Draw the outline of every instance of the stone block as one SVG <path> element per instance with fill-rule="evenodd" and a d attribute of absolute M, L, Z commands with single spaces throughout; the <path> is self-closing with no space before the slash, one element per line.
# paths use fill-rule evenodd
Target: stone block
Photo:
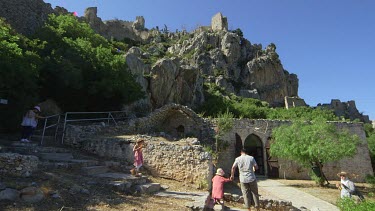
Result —
<path fill-rule="evenodd" d="M 26 202 L 33 203 L 39 202 L 40 201 L 44 199 L 44 195 L 43 191 L 38 188 L 34 187 L 29 187 L 25 188 L 20 191 L 21 193 L 21 199 Z"/>
<path fill-rule="evenodd" d="M 5 188 L 7 189 L 0 191 L 0 201 L 4 200 L 8 200 L 13 201 L 18 200 L 20 196 L 20 192 L 17 190 L 9 188 Z"/>
<path fill-rule="evenodd" d="M 81 169 L 84 174 L 89 175 L 93 175 L 102 174 L 108 172 L 108 170 L 109 170 L 107 166 L 90 166 L 88 167 L 84 167 Z"/>
<path fill-rule="evenodd" d="M 42 160 L 60 161 L 67 161 L 73 159 L 73 157 L 72 153 L 40 153 L 39 156 Z"/>
<path fill-rule="evenodd" d="M 158 183 L 145 183 L 147 184 L 138 185 L 136 186 L 136 190 L 141 193 L 144 194 L 149 194 L 154 193 L 160 190 L 161 188 L 160 184 Z"/>

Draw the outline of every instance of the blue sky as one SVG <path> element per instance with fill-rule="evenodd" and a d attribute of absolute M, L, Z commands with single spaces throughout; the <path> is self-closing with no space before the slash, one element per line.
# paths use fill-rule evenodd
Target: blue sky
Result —
<path fill-rule="evenodd" d="M 299 96 L 304 99 L 309 106 L 315 106 L 319 103 L 330 103 L 331 99 L 337 99 L 344 101 L 355 100 L 357 109 L 375 120 L 375 87 L 374 83 L 375 52 L 375 1 L 371 0 L 188 0 L 49 0 L 43 0 L 47 3 L 51 3 L 53 7 L 57 5 L 62 6 L 72 12 L 77 12 L 79 16 L 83 16 L 85 8 L 93 6 L 98 7 L 98 16 L 105 20 L 116 19 L 134 21 L 136 16 L 144 16 L 146 23 L 146 28 L 152 28 L 156 26 L 163 28 L 165 23 L 170 31 L 185 29 L 190 30 L 200 26 L 210 25 L 211 17 L 219 11 L 228 18 L 229 29 L 241 28 L 245 37 L 252 43 L 262 44 L 264 48 L 270 43 L 275 43 L 284 68 L 290 72 L 298 75 L 299 81 Z"/>

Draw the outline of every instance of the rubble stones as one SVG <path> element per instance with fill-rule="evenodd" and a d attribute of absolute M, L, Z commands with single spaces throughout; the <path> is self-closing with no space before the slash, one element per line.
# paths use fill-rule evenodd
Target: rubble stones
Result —
<path fill-rule="evenodd" d="M 38 188 L 34 187 L 28 187 L 26 188 L 25 188 L 20 191 L 21 199 L 26 202 L 33 203 L 39 202 L 40 201 L 44 199 L 44 194 L 42 190 Z"/>
<path fill-rule="evenodd" d="M 14 189 L 8 188 L 5 189 L 1 191 L 0 192 L 0 201 L 4 200 L 8 200 L 15 201 L 19 199 L 20 193 L 19 191 Z"/>
<path fill-rule="evenodd" d="M 0 175 L 18 176 L 25 177 L 29 177 L 32 173 L 32 172 L 37 170 L 37 165 L 38 167 L 39 160 L 36 156 L 28 155 L 23 155 L 16 153 L 0 153 Z"/>

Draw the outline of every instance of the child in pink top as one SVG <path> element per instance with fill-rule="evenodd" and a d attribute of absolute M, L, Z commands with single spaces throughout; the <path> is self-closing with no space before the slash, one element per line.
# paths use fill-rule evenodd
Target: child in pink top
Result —
<path fill-rule="evenodd" d="M 138 139 L 136 143 L 134 147 L 133 146 L 134 158 L 134 164 L 135 168 L 131 170 L 131 172 L 133 175 L 140 176 L 139 170 L 140 168 L 143 164 L 143 155 L 142 151 L 145 145 L 144 140 L 142 139 Z"/>
<path fill-rule="evenodd" d="M 225 173 L 221 168 L 218 168 L 215 176 L 213 177 L 212 182 L 212 192 L 211 196 L 214 200 L 214 201 L 222 206 L 222 210 L 224 210 L 224 202 L 223 198 L 224 194 L 224 183 L 232 181 L 230 179 L 223 177 Z"/>

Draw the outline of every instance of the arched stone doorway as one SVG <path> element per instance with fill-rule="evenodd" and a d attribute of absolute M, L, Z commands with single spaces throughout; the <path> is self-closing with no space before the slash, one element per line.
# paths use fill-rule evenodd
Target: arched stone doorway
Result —
<path fill-rule="evenodd" d="M 250 134 L 246 139 L 244 142 L 244 148 L 247 150 L 248 154 L 254 157 L 257 163 L 259 168 L 256 172 L 256 174 L 263 175 L 265 175 L 265 168 L 263 158 L 263 145 L 261 139 L 257 136 L 253 134 Z"/>
<path fill-rule="evenodd" d="M 179 125 L 176 129 L 177 135 L 180 139 L 181 138 L 185 137 L 185 127 L 183 125 Z"/>

